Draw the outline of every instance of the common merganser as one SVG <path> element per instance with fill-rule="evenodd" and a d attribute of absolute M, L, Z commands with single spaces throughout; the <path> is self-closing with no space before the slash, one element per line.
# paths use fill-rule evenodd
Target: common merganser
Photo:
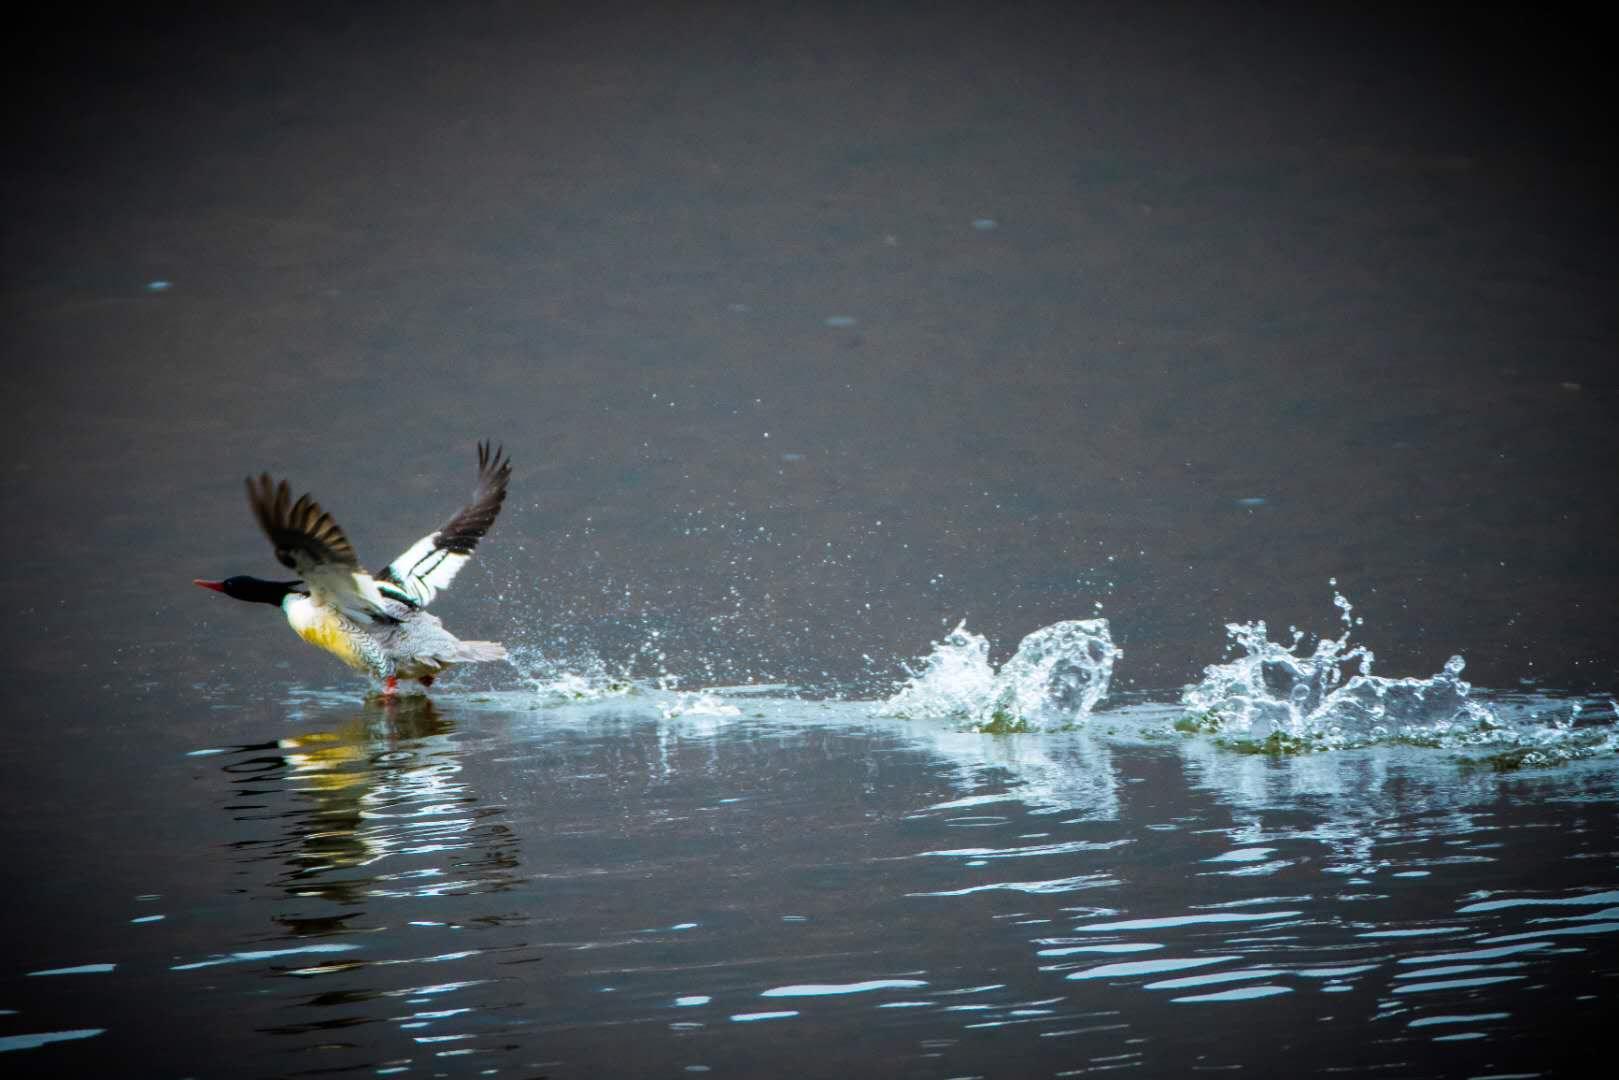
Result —
<path fill-rule="evenodd" d="M 293 630 L 305 641 L 329 651 L 351 667 L 384 680 L 386 694 L 395 694 L 399 679 L 414 679 L 428 687 L 439 673 L 453 664 L 502 660 L 508 655 L 504 645 L 489 641 L 462 641 L 445 629 L 439 619 L 423 610 L 455 577 L 494 522 L 505 499 L 511 466 L 500 447 L 491 454 L 487 441 L 478 445 L 478 482 L 473 501 L 375 575 L 362 570 L 353 547 L 333 518 L 306 494 L 293 501 L 286 481 L 275 484 L 268 473 L 246 480 L 250 505 L 282 565 L 298 572 L 298 580 L 274 581 L 238 575 L 221 581 L 195 580 L 195 584 L 241 600 L 280 606 Z"/>

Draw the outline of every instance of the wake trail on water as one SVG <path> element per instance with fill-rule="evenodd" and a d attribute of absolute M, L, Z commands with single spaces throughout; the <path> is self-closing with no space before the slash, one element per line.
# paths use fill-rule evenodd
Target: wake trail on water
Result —
<path fill-rule="evenodd" d="M 1455 655 L 1433 676 L 1389 677 L 1372 673 L 1376 655 L 1350 637 L 1359 620 L 1334 580 L 1332 597 L 1343 629 L 1306 646 L 1304 633 L 1293 628 L 1290 640 L 1273 641 L 1263 620 L 1225 625 L 1235 658 L 1205 667 L 1201 680 L 1150 711 L 1158 728 L 1147 737 L 1204 737 L 1235 751 L 1272 754 L 1299 754 L 1386 745 L 1440 748 L 1500 769 L 1553 766 L 1574 760 L 1619 754 L 1619 707 L 1612 697 L 1570 698 L 1541 693 L 1477 692 L 1462 676 L 1466 661 Z M 891 695 L 861 702 L 819 689 L 766 681 L 734 686 L 693 684 L 667 670 L 660 631 L 650 631 L 625 662 L 615 667 L 587 648 L 559 655 L 520 642 L 511 646 L 511 663 L 525 681 L 522 694 L 532 708 L 639 699 L 668 717 L 699 716 L 719 720 L 744 714 L 746 700 L 831 700 L 868 705 L 877 715 L 993 734 L 1094 730 L 1099 713 L 1117 731 L 1127 711 L 1108 701 L 1115 666 L 1124 657 L 1105 618 L 1060 621 L 1026 635 L 1009 661 L 997 668 L 990 663 L 991 642 L 960 623 L 919 660 L 901 666 L 905 675 Z"/>

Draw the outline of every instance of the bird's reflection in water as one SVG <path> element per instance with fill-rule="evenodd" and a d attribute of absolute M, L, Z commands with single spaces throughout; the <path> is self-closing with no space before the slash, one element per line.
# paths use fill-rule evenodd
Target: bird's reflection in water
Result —
<path fill-rule="evenodd" d="M 269 882 L 281 895 L 311 902 L 274 917 L 291 931 L 305 933 L 340 930 L 359 908 L 374 901 L 486 893 L 510 887 L 518 861 L 515 841 L 499 807 L 483 806 L 464 780 L 455 724 L 424 697 L 372 700 L 360 708 L 316 717 L 328 721 L 312 731 L 243 749 L 227 767 L 237 781 L 231 806 L 239 821 L 279 823 L 271 833 L 238 840 L 235 846 L 248 863 L 276 862 L 279 866 Z"/>
<path fill-rule="evenodd" d="M 238 836 L 230 845 L 247 900 L 238 910 L 243 919 L 199 959 L 176 967 L 249 979 L 242 1021 L 256 1031 L 286 1039 L 290 1073 L 408 1069 L 426 1045 L 453 1042 L 455 1054 L 498 1054 L 511 1048 L 485 1013 L 514 991 L 513 965 L 539 959 L 519 936 L 525 919 L 511 910 L 510 897 L 494 898 L 518 885 L 518 844 L 501 808 L 482 801 L 467 782 L 455 723 L 424 697 L 304 712 L 305 733 L 237 749 L 225 769 L 233 781 L 229 805 Z"/>

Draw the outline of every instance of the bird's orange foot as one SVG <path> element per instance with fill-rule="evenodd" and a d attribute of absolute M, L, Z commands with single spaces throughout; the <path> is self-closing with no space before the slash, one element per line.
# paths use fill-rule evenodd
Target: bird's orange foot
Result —
<path fill-rule="evenodd" d="M 397 686 L 398 680 L 396 675 L 391 675 L 386 678 L 383 693 L 386 696 L 394 696 L 397 692 Z"/>

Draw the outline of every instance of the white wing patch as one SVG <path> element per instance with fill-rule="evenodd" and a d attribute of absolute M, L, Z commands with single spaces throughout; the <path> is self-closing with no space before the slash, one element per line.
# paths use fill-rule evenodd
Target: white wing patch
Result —
<path fill-rule="evenodd" d="M 377 576 L 377 585 L 383 597 L 419 608 L 430 604 L 439 592 L 448 587 L 494 522 L 504 502 L 511 466 L 501 447 L 493 448 L 486 440 L 478 445 L 478 482 L 472 502 L 461 509 L 437 530 L 418 541 Z"/>
<path fill-rule="evenodd" d="M 356 621 L 367 623 L 396 621 L 395 616 L 388 611 L 382 587 L 369 575 L 346 567 L 327 564 L 299 565 L 298 571 L 309 587 L 313 599 L 339 611 Z"/>
<path fill-rule="evenodd" d="M 421 608 L 430 604 L 439 592 L 448 586 L 470 558 L 470 553 L 459 553 L 436 545 L 442 533 L 436 531 L 417 542 L 390 564 L 384 577 L 389 578 L 379 586 L 384 595 L 395 591 L 409 602 Z"/>

